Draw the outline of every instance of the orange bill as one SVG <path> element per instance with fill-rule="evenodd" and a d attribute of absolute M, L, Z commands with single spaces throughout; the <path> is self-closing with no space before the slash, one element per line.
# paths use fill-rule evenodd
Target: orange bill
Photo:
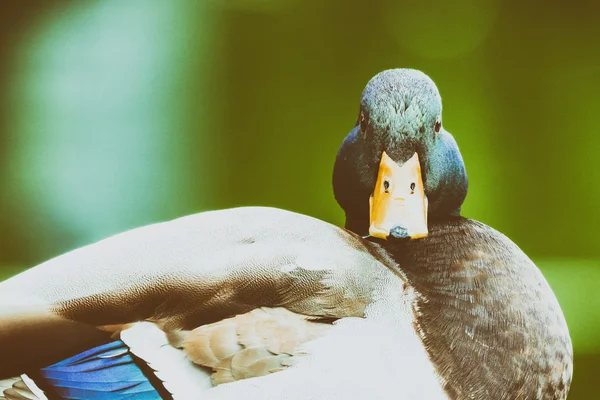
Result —
<path fill-rule="evenodd" d="M 385 239 L 389 237 L 414 239 L 426 237 L 428 233 L 427 224 L 427 213 L 428 203 L 424 190 L 418 153 L 415 153 L 403 166 L 399 166 L 383 151 L 374 192 L 370 199 L 370 223 L 369 234 L 374 237 Z"/>

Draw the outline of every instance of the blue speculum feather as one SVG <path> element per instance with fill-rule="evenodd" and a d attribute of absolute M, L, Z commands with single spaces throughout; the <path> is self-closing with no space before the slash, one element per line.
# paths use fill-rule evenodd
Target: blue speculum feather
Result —
<path fill-rule="evenodd" d="M 94 348 L 54 364 L 39 371 L 40 375 L 44 381 L 45 390 L 63 399 L 103 399 L 110 400 L 123 399 L 158 400 L 162 398 L 141 369 L 125 344 L 119 340 Z"/>

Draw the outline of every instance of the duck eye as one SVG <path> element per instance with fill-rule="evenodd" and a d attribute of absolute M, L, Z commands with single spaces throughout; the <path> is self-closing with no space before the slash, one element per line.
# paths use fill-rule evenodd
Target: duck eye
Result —
<path fill-rule="evenodd" d="M 365 132 L 366 132 L 368 123 L 367 124 L 367 119 L 364 113 L 361 113 L 360 116 L 360 126 L 362 131 Z"/>
<path fill-rule="evenodd" d="M 414 182 L 413 182 L 410 184 L 411 194 L 413 193 L 416 186 Z"/>
<path fill-rule="evenodd" d="M 441 128 L 441 122 L 437 121 L 435 124 L 434 128 L 436 133 L 440 133 L 439 132 Z"/>
<path fill-rule="evenodd" d="M 389 183 L 386 179 L 386 181 L 384 181 L 383 186 L 385 191 L 387 192 L 389 188 Z"/>

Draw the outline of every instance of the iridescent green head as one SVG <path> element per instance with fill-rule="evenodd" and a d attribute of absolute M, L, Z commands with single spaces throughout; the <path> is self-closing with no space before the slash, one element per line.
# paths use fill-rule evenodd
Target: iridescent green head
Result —
<path fill-rule="evenodd" d="M 378 178 L 385 179 L 380 168 L 384 154 L 401 167 L 418 155 L 422 180 L 424 188 L 426 216 L 429 220 L 458 214 L 467 192 L 467 179 L 463 161 L 453 136 L 442 127 L 442 102 L 437 87 L 429 77 L 420 71 L 409 69 L 395 69 L 381 72 L 369 81 L 361 97 L 359 116 L 355 127 L 345 139 L 341 146 L 335 163 L 333 179 L 335 197 L 346 213 L 346 227 L 360 234 L 367 234 L 373 225 L 373 198 L 377 199 L 378 190 L 392 197 L 394 202 L 393 209 L 406 208 L 407 195 L 403 192 L 391 193 L 389 187 L 391 182 L 379 182 Z M 407 228 L 400 224 L 396 230 L 399 236 L 413 236 L 406 233 Z M 405 182 L 410 188 L 415 181 Z"/>

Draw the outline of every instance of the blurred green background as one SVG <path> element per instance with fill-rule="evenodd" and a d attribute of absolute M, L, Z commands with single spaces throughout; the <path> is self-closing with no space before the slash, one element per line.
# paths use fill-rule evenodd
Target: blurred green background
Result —
<path fill-rule="evenodd" d="M 575 346 L 575 374 L 570 399 L 594 399 L 600 353 L 600 252 L 598 228 L 600 221 L 597 112 L 600 108 L 600 30 L 598 6 L 552 1 L 492 1 L 460 0 L 455 2 L 318 0 L 90 1 L 15 1 L 0 4 L 0 256 L 0 277 L 5 277 L 67 251 L 130 228 L 205 210 L 244 205 L 267 205 L 286 208 L 342 225 L 343 215 L 332 197 L 331 172 L 337 148 L 356 120 L 360 93 L 369 79 L 384 68 L 418 67 L 435 79 L 444 100 L 444 125 L 456 137 L 466 162 L 471 187 L 462 214 L 482 221 L 510 236 L 539 265 L 553 287 L 566 314 Z"/>

